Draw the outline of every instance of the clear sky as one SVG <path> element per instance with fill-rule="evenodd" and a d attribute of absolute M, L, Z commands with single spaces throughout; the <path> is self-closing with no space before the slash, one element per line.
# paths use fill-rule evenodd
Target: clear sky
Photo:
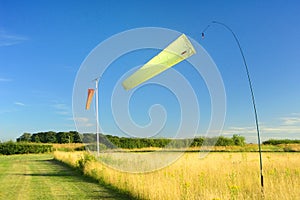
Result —
<path fill-rule="evenodd" d="M 246 136 L 248 142 L 256 142 L 255 125 L 248 84 L 241 56 L 232 35 L 223 27 L 216 25 L 207 30 L 205 39 L 201 40 L 201 32 L 213 19 L 229 25 L 237 35 L 244 51 L 252 78 L 261 129 L 262 140 L 269 138 L 300 138 L 300 58 L 299 54 L 300 50 L 300 3 L 296 1 L 181 1 L 174 0 L 170 1 L 153 0 L 149 1 L 22 1 L 0 0 L 0 141 L 14 140 L 24 132 L 55 131 L 75 130 L 72 112 L 72 94 L 76 75 L 83 61 L 98 44 L 115 34 L 134 28 L 149 27 L 161 27 L 175 30 L 185 34 L 199 42 L 210 55 L 216 64 L 224 82 L 227 100 L 227 114 L 222 134 L 230 136 L 234 133 Z M 149 96 L 152 85 L 138 91 L 132 100 L 132 117 L 140 124 L 147 124 L 147 109 L 153 104 L 159 103 L 165 105 L 167 111 L 178 105 L 176 100 L 156 88 L 157 96 Z M 210 115 L 206 113 L 209 106 L 209 95 L 200 94 L 202 90 L 197 90 L 197 98 L 204 100 L 200 103 L 201 119 L 199 133 L 208 126 Z M 128 56 L 124 62 L 129 69 L 143 64 L 157 52 L 145 51 Z M 101 107 L 106 111 L 101 113 L 101 123 L 108 127 L 106 132 L 119 135 L 117 129 L 109 127 L 111 122 L 109 110 Z M 172 111 L 165 127 L 168 133 L 178 126 L 179 118 L 172 118 Z M 106 84 L 113 88 L 113 73 L 107 73 Z M 193 74 L 192 70 L 183 70 L 184 66 L 175 66 L 175 69 L 185 74 Z M 122 62 L 122 57 L 114 65 Z M 193 87 L 198 83 L 192 80 Z M 118 72 L 118 67 L 113 68 Z"/>

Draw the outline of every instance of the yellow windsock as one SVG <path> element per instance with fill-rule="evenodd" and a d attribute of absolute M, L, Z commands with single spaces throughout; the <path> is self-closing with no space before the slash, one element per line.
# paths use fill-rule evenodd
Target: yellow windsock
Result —
<path fill-rule="evenodd" d="M 129 90 L 148 80 L 184 60 L 196 53 L 195 49 L 187 37 L 183 34 L 170 44 L 157 55 L 150 60 L 144 65 L 134 73 L 125 80 L 124 80 L 122 84 L 125 90 Z"/>

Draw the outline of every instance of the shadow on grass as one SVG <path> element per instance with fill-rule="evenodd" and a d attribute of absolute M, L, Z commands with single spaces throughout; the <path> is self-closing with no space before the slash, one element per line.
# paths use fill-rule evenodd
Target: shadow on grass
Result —
<path fill-rule="evenodd" d="M 71 175 L 65 174 L 49 173 L 9 173 L 9 175 L 24 176 L 40 177 L 74 177 Z"/>
<path fill-rule="evenodd" d="M 58 169 L 54 172 L 48 173 L 50 172 L 42 173 L 35 173 L 23 174 L 24 176 L 28 176 L 55 177 L 65 177 L 66 181 L 75 182 L 84 182 L 92 184 L 95 184 L 98 188 L 99 186 L 99 190 L 95 191 L 91 191 L 89 198 L 96 199 L 127 199 L 138 200 L 140 199 L 133 196 L 128 192 L 127 191 L 123 191 L 111 185 L 101 182 L 98 181 L 90 177 L 86 176 L 85 176 L 77 169 L 64 163 L 54 159 L 49 159 L 45 160 L 33 160 L 33 162 L 40 162 L 47 163 L 47 165 L 55 165 Z"/>

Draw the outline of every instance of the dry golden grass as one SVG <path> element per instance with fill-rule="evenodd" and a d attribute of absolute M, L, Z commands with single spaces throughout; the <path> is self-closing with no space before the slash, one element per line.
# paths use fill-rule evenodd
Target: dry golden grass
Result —
<path fill-rule="evenodd" d="M 259 173 L 259 166 L 258 153 L 211 153 L 203 159 L 199 159 L 199 153 L 186 153 L 173 164 L 162 169 L 153 172 L 136 174 L 123 172 L 113 169 L 97 161 L 86 162 L 83 170 L 85 174 L 110 184 L 122 190 L 128 191 L 137 197 L 144 199 L 169 199 L 173 200 L 180 199 L 215 199 L 261 199 Z M 264 192 L 266 200 L 281 199 L 299 199 L 300 195 L 300 153 L 263 153 L 263 161 L 265 185 L 265 191 Z M 78 165 L 77 160 L 83 157 L 83 153 L 77 152 L 70 153 L 64 152 L 55 152 L 55 158 L 74 166 Z"/>
<path fill-rule="evenodd" d="M 61 144 L 54 143 L 50 144 L 54 146 L 52 147 L 56 150 L 58 150 L 62 149 L 72 151 L 76 149 L 77 148 L 84 146 L 84 144 L 80 143 L 67 143 Z"/>
<path fill-rule="evenodd" d="M 282 148 L 286 151 L 289 151 L 300 152 L 300 144 L 279 144 L 281 145 L 277 145 Z"/>
<path fill-rule="evenodd" d="M 162 151 L 187 151 L 191 152 L 196 151 L 204 151 L 225 152 L 258 152 L 258 145 L 256 144 L 247 144 L 243 146 L 209 146 L 191 147 L 179 149 L 164 148 L 152 147 L 139 148 L 129 149 L 121 149 L 121 151 L 126 152 L 141 152 Z M 261 147 L 263 152 L 300 152 L 300 144 L 281 144 L 277 145 L 262 145 Z M 120 149 L 116 149 L 112 150 L 105 150 L 112 152 L 116 151 L 120 151 Z"/>

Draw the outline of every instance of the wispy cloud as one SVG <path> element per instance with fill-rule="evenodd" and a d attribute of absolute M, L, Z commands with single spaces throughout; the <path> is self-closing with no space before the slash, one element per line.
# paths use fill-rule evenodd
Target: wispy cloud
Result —
<path fill-rule="evenodd" d="M 300 136 L 300 126 L 285 126 L 279 125 L 277 126 L 260 126 L 260 131 L 261 133 L 271 135 L 275 133 L 280 133 L 284 136 L 286 134 L 294 134 L 292 133 L 299 134 Z M 253 134 L 257 132 L 255 127 L 230 127 L 227 129 L 223 131 L 225 132 L 222 132 L 226 135 L 239 134 L 245 134 L 245 135 L 249 134 Z"/>
<path fill-rule="evenodd" d="M 26 106 L 24 103 L 20 102 L 14 102 L 15 105 L 22 106 Z"/>
<path fill-rule="evenodd" d="M 77 122 L 83 123 L 87 123 L 89 120 L 89 118 L 83 117 L 79 117 L 75 118 L 70 118 L 70 120 L 73 120 Z"/>
<path fill-rule="evenodd" d="M 12 79 L 0 77 L 0 82 L 11 82 L 12 80 Z"/>
<path fill-rule="evenodd" d="M 292 114 L 294 115 L 289 117 L 284 117 L 280 119 L 283 121 L 283 125 L 299 125 L 300 127 L 300 115 L 296 114 Z"/>
<path fill-rule="evenodd" d="M 71 111 L 70 107 L 66 104 L 62 103 L 56 103 L 51 106 L 56 110 L 55 113 L 61 115 L 65 116 L 69 116 L 71 115 Z"/>
<path fill-rule="evenodd" d="M 5 114 L 15 112 L 18 110 L 14 109 L 10 109 L 12 110 L 5 109 L 7 110 L 0 110 L 0 115 L 3 114 Z"/>
<path fill-rule="evenodd" d="M 85 117 L 76 117 L 78 118 L 73 118 L 70 120 L 74 120 L 74 121 L 77 126 L 78 127 L 82 128 L 83 127 L 94 127 L 95 125 L 95 124 L 90 122 L 89 118 Z"/>
<path fill-rule="evenodd" d="M 266 140 L 272 138 L 282 138 L 299 139 L 300 137 L 300 114 L 295 113 L 288 116 L 279 118 L 279 123 L 275 125 L 271 125 L 267 124 L 260 125 L 260 133 L 262 140 Z M 257 134 L 256 127 L 254 126 L 249 126 L 241 127 L 235 126 L 237 127 L 228 127 L 227 129 L 223 130 L 223 135 L 227 135 L 229 136 L 235 134 L 239 134 L 245 136 L 247 140 L 252 142 L 256 142 Z"/>
<path fill-rule="evenodd" d="M 60 110 L 64 110 L 68 109 L 68 106 L 66 104 L 60 103 L 55 103 L 57 104 L 53 104 L 52 106 L 57 109 Z"/>
<path fill-rule="evenodd" d="M 0 30 L 0 47 L 3 46 L 10 46 L 18 44 L 27 40 L 28 40 L 28 38 L 23 36 L 12 34 L 6 32 L 2 30 Z"/>

